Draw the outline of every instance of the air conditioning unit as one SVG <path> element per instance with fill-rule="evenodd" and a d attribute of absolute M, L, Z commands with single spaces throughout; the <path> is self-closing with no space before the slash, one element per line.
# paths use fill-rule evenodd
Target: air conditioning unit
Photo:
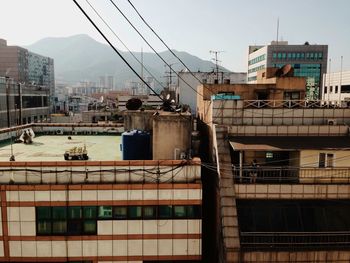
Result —
<path fill-rule="evenodd" d="M 337 120 L 335 119 L 327 119 L 327 125 L 337 125 Z"/>

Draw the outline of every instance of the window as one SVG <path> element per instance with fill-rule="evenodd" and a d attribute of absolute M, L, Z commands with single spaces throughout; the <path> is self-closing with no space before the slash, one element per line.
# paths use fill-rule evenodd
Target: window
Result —
<path fill-rule="evenodd" d="M 333 91 L 333 86 L 330 86 L 329 91 L 329 93 L 332 93 Z"/>
<path fill-rule="evenodd" d="M 98 210 L 98 218 L 101 219 L 107 219 L 112 218 L 112 206 L 100 206 Z"/>
<path fill-rule="evenodd" d="M 324 93 L 327 94 L 328 87 L 326 85 L 324 88 Z"/>
<path fill-rule="evenodd" d="M 266 152 L 266 159 L 272 159 L 273 157 L 273 153 L 271 152 Z"/>
<path fill-rule="evenodd" d="M 127 207 L 125 206 L 118 206 L 113 208 L 113 217 L 116 219 L 127 219 Z"/>
<path fill-rule="evenodd" d="M 128 206 L 128 219 L 141 219 L 142 217 L 142 207 L 140 206 Z"/>
<path fill-rule="evenodd" d="M 342 85 L 340 91 L 341 89 L 341 93 L 350 93 L 350 85 Z"/>
<path fill-rule="evenodd" d="M 143 218 L 146 219 L 155 219 L 157 216 L 156 211 L 156 207 L 154 206 L 144 206 L 143 209 Z"/>
<path fill-rule="evenodd" d="M 334 163 L 334 154 L 328 153 L 327 154 L 327 167 L 333 167 Z"/>
<path fill-rule="evenodd" d="M 184 206 L 173 206 L 173 212 L 174 218 L 185 218 L 187 217 L 186 212 L 186 207 Z"/>
<path fill-rule="evenodd" d="M 324 153 L 319 153 L 319 168 L 324 168 L 325 166 L 326 160 L 325 162 L 326 156 L 326 154 Z"/>
<path fill-rule="evenodd" d="M 172 207 L 170 206 L 162 205 L 158 207 L 158 214 L 160 219 L 167 219 L 172 218 Z"/>
<path fill-rule="evenodd" d="M 334 154 L 332 153 L 319 153 L 319 168 L 332 167 L 334 166 Z"/>
<path fill-rule="evenodd" d="M 338 86 L 335 86 L 335 93 L 338 93 Z"/>
<path fill-rule="evenodd" d="M 37 231 L 37 235 L 96 235 L 97 231 L 97 225 L 96 212 L 97 208 L 94 206 L 84 207 L 75 206 L 71 207 L 36 207 Z"/>

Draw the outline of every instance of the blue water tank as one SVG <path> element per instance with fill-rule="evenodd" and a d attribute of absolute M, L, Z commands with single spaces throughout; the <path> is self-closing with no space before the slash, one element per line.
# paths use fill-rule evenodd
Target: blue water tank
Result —
<path fill-rule="evenodd" d="M 151 138 L 150 133 L 142 131 L 137 130 L 133 130 L 131 131 L 127 131 L 123 133 L 122 134 L 122 145 L 121 143 L 122 156 L 123 160 L 150 160 L 152 156 L 151 151 Z"/>

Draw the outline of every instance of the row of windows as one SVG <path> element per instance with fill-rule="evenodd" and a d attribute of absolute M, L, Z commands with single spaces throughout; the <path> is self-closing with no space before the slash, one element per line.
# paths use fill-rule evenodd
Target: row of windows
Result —
<path fill-rule="evenodd" d="M 88 206 L 50 207 L 36 207 L 36 215 L 37 235 L 95 235 L 97 232 L 97 220 L 140 220 L 163 219 L 201 219 L 201 205 L 190 205 L 186 206 L 178 205 L 161 205 L 159 206 Z"/>
<path fill-rule="evenodd" d="M 265 65 L 261 65 L 261 66 L 256 67 L 248 70 L 248 73 L 252 73 L 260 70 L 265 68 Z"/>
<path fill-rule="evenodd" d="M 333 86 L 325 86 L 324 88 L 324 92 L 325 94 L 329 92 L 330 93 L 337 93 L 339 92 L 338 87 L 339 86 L 334 86 L 334 88 L 333 90 Z M 342 85 L 340 91 L 342 93 L 350 93 L 350 85 Z"/>
<path fill-rule="evenodd" d="M 298 60 L 300 59 L 305 60 L 321 60 L 323 59 L 323 55 L 322 52 L 306 52 L 308 53 L 300 52 L 274 52 L 273 55 L 273 59 L 279 59 Z"/>
<path fill-rule="evenodd" d="M 252 65 L 261 61 L 264 61 L 266 58 L 266 54 L 262 54 L 264 55 L 261 55 L 253 59 L 248 61 L 248 65 Z"/>
<path fill-rule="evenodd" d="M 251 77 L 248 77 L 248 81 L 253 81 L 257 80 L 257 77 L 255 76 Z"/>

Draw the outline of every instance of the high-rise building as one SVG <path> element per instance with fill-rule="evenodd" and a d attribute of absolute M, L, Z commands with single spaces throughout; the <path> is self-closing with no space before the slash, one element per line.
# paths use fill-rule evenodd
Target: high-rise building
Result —
<path fill-rule="evenodd" d="M 294 76 L 306 77 L 307 87 L 306 89 L 307 99 L 316 99 L 320 98 L 323 74 L 326 73 L 327 69 L 328 45 L 311 45 L 307 42 L 302 45 L 289 45 L 287 41 L 272 41 L 271 44 L 263 46 L 249 46 L 248 59 L 248 83 L 252 84 L 257 83 L 257 71 L 267 68 L 274 67 L 281 67 L 289 63 L 294 69 Z"/>
<path fill-rule="evenodd" d="M 50 94 L 53 98 L 54 94 L 55 83 L 54 76 L 54 61 L 52 58 L 43 56 L 32 52 L 28 52 L 28 78 L 29 82 L 31 82 L 37 85 L 44 86 L 48 87 L 50 91 Z"/>
<path fill-rule="evenodd" d="M 6 40 L 0 38 L 0 76 L 4 77 L 8 77 L 12 79 L 16 82 L 19 82 L 26 86 L 30 85 L 35 86 L 41 86 L 42 89 L 48 91 L 48 95 L 52 98 L 54 97 L 55 80 L 54 79 L 54 59 L 47 57 L 31 52 L 24 48 L 17 46 L 8 46 Z"/>

